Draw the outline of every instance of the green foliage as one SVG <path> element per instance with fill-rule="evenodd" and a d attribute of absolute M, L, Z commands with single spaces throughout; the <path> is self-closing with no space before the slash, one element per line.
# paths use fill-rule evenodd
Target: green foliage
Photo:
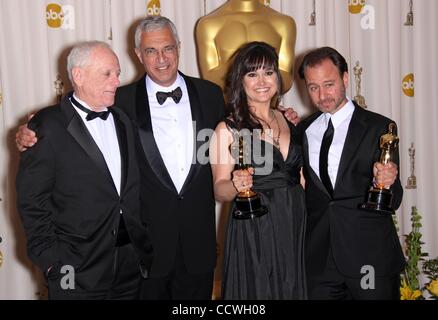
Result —
<path fill-rule="evenodd" d="M 426 260 L 423 264 L 423 270 L 424 274 L 428 277 L 429 280 L 433 280 L 438 279 L 438 257 L 434 259 L 432 259 Z"/>
<path fill-rule="evenodd" d="M 421 216 L 418 212 L 417 208 L 413 205 L 411 213 L 411 232 L 405 236 L 405 241 L 406 249 L 405 253 L 406 259 L 406 267 L 402 278 L 400 290 L 402 300 L 420 300 L 425 299 L 423 292 L 429 291 L 431 295 L 430 299 L 438 299 L 437 280 L 438 282 L 438 258 L 425 260 L 424 258 L 429 255 L 421 250 L 424 243 L 421 240 L 422 235 L 420 230 L 422 226 L 421 221 Z M 420 287 L 419 277 L 421 272 L 419 267 L 422 266 L 422 270 L 429 280 L 423 287 Z M 395 225 L 398 232 L 397 220 L 393 217 Z"/>
<path fill-rule="evenodd" d="M 416 290 L 420 290 L 420 284 L 418 278 L 421 272 L 419 266 L 420 262 L 424 260 L 423 257 L 428 256 L 428 254 L 422 251 L 422 245 L 425 243 L 421 241 L 422 233 L 421 235 L 420 228 L 422 227 L 421 220 L 421 216 L 418 212 L 416 207 L 413 205 L 411 215 L 411 231 L 406 237 L 406 252 L 407 262 L 405 271 L 404 278 L 407 284 L 411 289 Z"/>

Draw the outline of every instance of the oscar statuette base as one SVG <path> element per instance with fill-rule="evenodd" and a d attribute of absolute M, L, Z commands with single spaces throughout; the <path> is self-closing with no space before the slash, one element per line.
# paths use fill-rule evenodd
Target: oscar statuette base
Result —
<path fill-rule="evenodd" d="M 240 196 L 236 197 L 235 202 L 235 208 L 233 212 L 233 217 L 236 219 L 251 219 L 263 216 L 268 212 L 267 208 L 261 204 L 261 200 L 258 194 L 253 193 L 250 197 L 246 196 Z"/>
<path fill-rule="evenodd" d="M 392 194 L 391 190 L 375 188 L 373 187 L 368 191 L 368 195 L 367 202 L 359 205 L 359 208 L 365 210 L 374 212 L 382 214 L 388 214 L 390 215 L 395 214 L 395 210 L 391 209 L 392 201 Z"/>

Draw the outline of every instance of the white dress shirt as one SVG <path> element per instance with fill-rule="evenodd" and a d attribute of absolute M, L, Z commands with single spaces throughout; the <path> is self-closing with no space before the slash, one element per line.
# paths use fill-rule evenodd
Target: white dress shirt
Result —
<path fill-rule="evenodd" d="M 189 172 L 193 160 L 194 140 L 193 126 L 190 103 L 186 84 L 182 76 L 179 73 L 175 83 L 168 87 L 162 87 L 155 83 L 146 75 L 146 85 L 150 109 L 153 134 L 162 158 L 177 191 L 180 192 Z M 165 102 L 161 105 L 157 102 L 156 91 L 170 92 L 178 87 L 182 89 L 182 98 L 178 104 L 171 98 L 167 98 Z"/>
<path fill-rule="evenodd" d="M 319 178 L 319 157 L 321 145 L 324 133 L 327 129 L 330 118 L 331 118 L 334 129 L 334 133 L 333 140 L 330 147 L 328 157 L 328 173 L 333 186 L 335 186 L 338 171 L 342 153 L 344 146 L 349 126 L 355 107 L 351 100 L 349 98 L 347 103 L 333 115 L 329 113 L 323 113 L 307 128 L 306 133 L 309 149 L 309 162 L 311 167 L 318 176 Z"/>
<path fill-rule="evenodd" d="M 89 132 L 102 153 L 112 177 L 115 186 L 119 195 L 120 195 L 121 181 L 121 161 L 119 145 L 114 120 L 111 112 L 106 120 L 98 118 L 88 121 L 86 119 L 87 113 L 81 110 L 72 104 L 75 109 L 82 119 Z M 91 109 L 85 102 L 81 100 L 74 94 L 74 98 L 87 109 Z"/>

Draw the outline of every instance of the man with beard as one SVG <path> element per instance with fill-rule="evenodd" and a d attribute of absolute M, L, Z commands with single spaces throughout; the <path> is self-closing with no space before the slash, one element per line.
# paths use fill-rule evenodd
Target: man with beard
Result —
<path fill-rule="evenodd" d="M 305 80 L 309 96 L 312 102 L 319 110 L 300 124 L 303 135 L 304 174 L 306 182 L 306 204 L 308 213 L 305 251 L 309 298 L 314 299 L 399 299 L 399 275 L 404 267 L 404 258 L 391 215 L 357 209 L 359 204 L 365 202 L 365 197 L 371 184 L 383 186 L 392 190 L 393 194 L 392 208 L 397 209 L 400 205 L 403 193 L 398 174 L 399 152 L 394 152 L 393 161 L 384 165 L 378 162 L 381 152 L 379 142 L 382 135 L 388 132 L 388 125 L 394 122 L 383 116 L 363 109 L 345 96 L 349 80 L 347 62 L 337 51 L 327 46 L 308 53 L 304 58 L 299 70 L 300 77 Z M 365 286 L 362 278 L 367 275 L 371 277 Z"/>

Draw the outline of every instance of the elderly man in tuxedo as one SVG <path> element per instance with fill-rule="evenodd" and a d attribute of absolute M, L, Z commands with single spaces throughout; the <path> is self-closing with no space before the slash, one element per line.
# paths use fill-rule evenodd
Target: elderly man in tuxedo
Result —
<path fill-rule="evenodd" d="M 152 255 L 152 247 L 147 228 L 140 218 L 140 183 L 132 124 L 124 112 L 112 106 L 119 81 L 120 68 L 117 56 L 106 43 L 97 41 L 79 43 L 71 51 L 67 59 L 68 72 L 74 91 L 63 98 L 59 104 L 40 110 L 27 125 L 37 134 L 38 143 L 22 153 L 17 178 L 18 207 L 26 233 L 29 258 L 41 268 L 47 279 L 50 299 L 138 299 L 141 279 L 148 276 Z"/>
<path fill-rule="evenodd" d="M 208 81 L 187 76 L 178 71 L 180 43 L 175 25 L 168 18 L 151 16 L 142 20 L 137 27 L 135 34 L 135 51 L 146 72 L 139 81 L 120 88 L 116 96 L 116 102 L 121 105 L 135 124 L 138 137 L 138 152 L 142 186 L 141 190 L 143 215 L 151 233 L 154 246 L 154 258 L 150 278 L 143 282 L 142 297 L 146 299 L 211 299 L 213 276 L 216 261 L 215 206 L 211 168 L 206 153 L 201 154 L 206 161 L 199 161 L 198 157 L 205 141 L 197 134 L 204 129 L 213 129 L 223 117 L 224 109 L 224 99 L 220 87 Z"/>

